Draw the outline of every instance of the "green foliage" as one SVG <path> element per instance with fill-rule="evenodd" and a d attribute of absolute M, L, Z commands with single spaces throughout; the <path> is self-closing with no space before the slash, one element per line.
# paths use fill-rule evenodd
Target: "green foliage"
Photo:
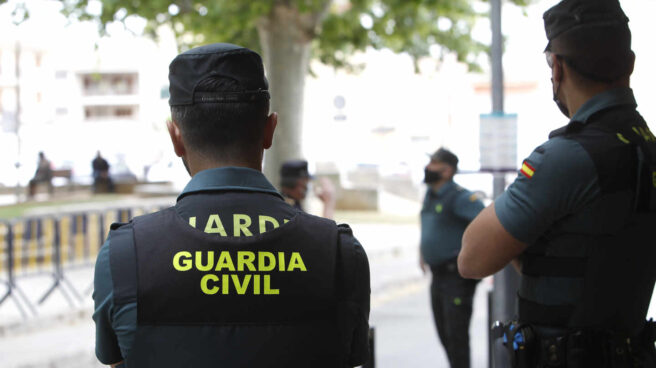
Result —
<path fill-rule="evenodd" d="M 312 43 L 314 56 L 324 63 L 338 68 L 349 67 L 349 56 L 370 46 L 376 49 L 388 48 L 396 52 L 406 52 L 416 60 L 430 54 L 430 47 L 436 44 L 455 53 L 459 60 L 476 69 L 476 55 L 487 50 L 487 46 L 472 39 L 471 32 L 476 18 L 487 15 L 478 13 L 472 8 L 472 0 L 335 0 L 186 0 L 61 0 L 64 5 L 64 12 L 72 17 L 84 20 L 95 19 L 103 32 L 108 22 L 123 21 L 130 16 L 139 16 L 148 20 L 147 32 L 153 35 L 156 28 L 164 23 L 170 25 L 177 35 L 182 48 L 210 42 L 230 42 L 261 50 L 257 27 L 260 20 L 272 16 L 274 7 L 283 6 L 294 10 L 301 14 L 316 14 Z M 101 1 L 103 11 L 99 14 L 89 14 L 89 1 Z M 532 0 L 511 0 L 517 5 L 526 6 Z"/>

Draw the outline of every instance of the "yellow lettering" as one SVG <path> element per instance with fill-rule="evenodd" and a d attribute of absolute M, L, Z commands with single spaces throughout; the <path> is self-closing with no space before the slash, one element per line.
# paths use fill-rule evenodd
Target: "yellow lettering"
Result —
<path fill-rule="evenodd" d="M 270 285 L 270 275 L 263 275 L 264 281 L 264 294 L 267 295 L 278 295 L 279 293 L 279 289 L 272 289 Z"/>
<path fill-rule="evenodd" d="M 241 236 L 242 231 L 245 236 L 252 236 L 251 232 L 248 228 L 252 223 L 251 219 L 248 215 L 242 214 L 233 214 L 233 220 L 234 236 L 237 237 Z"/>
<path fill-rule="evenodd" d="M 190 252 L 185 251 L 181 251 L 181 252 L 176 253 L 173 259 L 173 264 L 174 268 L 178 271 L 187 271 L 191 269 L 192 267 L 192 256 Z M 181 260 L 182 256 L 183 257 L 185 258 Z"/>
<path fill-rule="evenodd" d="M 274 229 L 278 228 L 279 224 L 277 220 L 271 217 L 263 215 L 259 216 L 259 221 L 260 233 L 262 233 L 266 232 L 266 223 L 268 222 L 272 224 Z"/>
<path fill-rule="evenodd" d="M 201 289 L 205 294 L 210 295 L 216 294 L 219 290 L 219 286 L 213 286 L 212 288 L 208 288 L 208 283 L 210 280 L 216 282 L 220 281 L 219 280 L 218 276 L 217 276 L 213 274 L 205 274 L 201 279 Z"/>
<path fill-rule="evenodd" d="M 205 265 L 202 264 L 203 252 L 199 251 L 195 251 L 195 262 L 196 268 L 200 271 L 210 271 L 212 268 L 214 264 L 214 252 L 210 251 L 211 252 L 207 252 L 207 264 Z"/>
<path fill-rule="evenodd" d="M 254 285 L 254 295 L 259 295 L 260 293 L 260 276 L 259 274 L 255 274 L 253 277 Z"/>
<path fill-rule="evenodd" d="M 239 295 L 244 295 L 246 291 L 252 275 L 248 274 L 244 275 L 244 279 L 242 284 L 239 281 L 239 276 L 234 274 L 230 276 L 232 276 L 232 280 L 235 287 Z"/>
<path fill-rule="evenodd" d="M 230 271 L 235 271 L 235 268 L 229 252 L 225 251 L 221 251 L 223 252 L 220 252 L 219 260 L 217 262 L 216 266 L 215 271 L 221 271 L 225 268 L 226 268 Z"/>
<path fill-rule="evenodd" d="M 645 128 L 641 127 L 639 128 L 645 141 L 649 142 L 655 139 L 654 136 L 648 128 Z"/>
<path fill-rule="evenodd" d="M 288 219 L 284 219 L 284 224 L 288 223 L 290 220 Z"/>
<path fill-rule="evenodd" d="M 223 274 L 222 277 L 222 283 L 223 287 L 222 294 L 227 295 L 229 292 L 229 275 L 227 274 Z"/>
<path fill-rule="evenodd" d="M 247 266 L 248 270 L 251 271 L 256 271 L 256 269 L 254 265 L 255 255 L 253 252 L 247 251 L 242 251 L 238 252 L 238 265 L 237 267 L 238 271 L 244 271 L 244 266 Z"/>
<path fill-rule="evenodd" d="M 285 270 L 285 263 L 284 252 L 279 252 L 278 255 L 278 259 L 279 271 L 284 272 Z"/>
<path fill-rule="evenodd" d="M 262 272 L 271 271 L 275 268 L 276 263 L 275 260 L 275 256 L 270 252 L 258 252 L 258 271 Z M 267 263 L 268 260 L 268 265 Z"/>
<path fill-rule="evenodd" d="M 287 271 L 292 271 L 297 268 L 301 270 L 302 271 L 307 271 L 306 267 L 301 257 L 299 252 L 293 252 L 291 256 L 291 257 Z"/>
<path fill-rule="evenodd" d="M 213 214 L 209 216 L 204 232 L 209 233 L 218 233 L 222 236 L 227 236 L 227 234 L 221 221 L 220 217 L 216 214 Z"/>
<path fill-rule="evenodd" d="M 196 217 L 190 217 L 189 219 L 189 223 L 191 227 L 196 228 Z"/>

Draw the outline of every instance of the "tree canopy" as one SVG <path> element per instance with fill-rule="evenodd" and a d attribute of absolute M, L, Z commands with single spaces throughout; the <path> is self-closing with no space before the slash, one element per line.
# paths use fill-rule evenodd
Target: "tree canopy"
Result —
<path fill-rule="evenodd" d="M 297 22 L 307 40 L 312 42 L 312 56 L 326 64 L 338 67 L 349 67 L 348 56 L 357 51 L 362 51 L 370 46 L 376 49 L 388 48 L 395 52 L 406 52 L 415 59 L 429 55 L 430 46 L 439 45 L 457 54 L 458 60 L 476 68 L 474 55 L 486 50 L 486 45 L 471 38 L 471 32 L 476 18 L 487 15 L 476 11 L 471 0 L 241 0 L 61 0 L 64 5 L 64 12 L 70 16 L 84 20 L 98 20 L 102 31 L 109 22 L 122 21 L 132 16 L 144 17 L 148 22 L 147 31 L 151 33 L 160 25 L 169 25 L 175 31 L 182 49 L 203 43 L 227 41 L 261 51 L 263 47 L 257 29 L 272 14 L 275 7 L 283 7 L 298 13 Z M 99 1 L 102 5 L 101 13 L 88 11 L 93 1 Z M 532 0 L 509 0 L 514 4 L 524 6 Z"/>
<path fill-rule="evenodd" d="M 459 61 L 466 63 L 473 69 L 477 68 L 477 56 L 487 50 L 487 45 L 472 38 L 472 32 L 476 19 L 486 15 L 476 10 L 476 6 L 486 0 L 59 0 L 63 5 L 63 12 L 71 18 L 96 21 L 103 33 L 109 23 L 120 22 L 127 24 L 131 17 L 139 17 L 146 20 L 145 32 L 156 36 L 158 27 L 167 25 L 175 32 L 180 48 L 184 49 L 200 44 L 227 42 L 251 48 L 262 53 L 270 84 L 271 110 L 279 112 L 279 123 L 276 132 L 276 143 L 266 154 L 265 174 L 274 183 L 278 183 L 278 169 L 283 161 L 302 158 L 302 141 L 304 82 L 312 58 L 341 69 L 351 67 L 349 56 L 370 47 L 408 53 L 416 60 L 431 54 L 432 46 L 441 46 L 442 52 L 454 52 Z M 11 0 L 17 3 L 16 10 L 25 10 L 25 0 Z M 517 5 L 526 5 L 533 0 L 506 0 Z"/>

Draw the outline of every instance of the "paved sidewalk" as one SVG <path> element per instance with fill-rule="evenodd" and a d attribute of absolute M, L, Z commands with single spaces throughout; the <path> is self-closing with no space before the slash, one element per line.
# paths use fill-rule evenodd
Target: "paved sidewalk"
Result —
<path fill-rule="evenodd" d="M 381 297 L 373 298 L 370 324 L 376 328 L 376 368 L 393 368 L 406 367 L 410 368 L 441 367 L 448 368 L 447 358 L 437 336 L 430 307 L 428 278 L 399 290 L 385 300 Z M 489 285 L 486 280 L 479 284 L 475 298 L 474 311 L 470 328 L 470 339 L 473 368 L 487 368 L 487 301 L 486 296 Z"/>

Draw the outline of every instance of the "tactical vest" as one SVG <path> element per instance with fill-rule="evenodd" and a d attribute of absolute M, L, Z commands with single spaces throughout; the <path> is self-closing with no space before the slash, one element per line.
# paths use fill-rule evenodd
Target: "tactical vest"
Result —
<path fill-rule="evenodd" d="M 627 336 L 634 336 L 643 328 L 654 285 L 656 264 L 656 140 L 641 117 L 632 107 L 623 106 L 600 112 L 590 118 L 586 124 L 574 123 L 551 133 L 550 138 L 559 137 L 576 141 L 587 151 L 596 168 L 601 194 L 594 202 L 564 217 L 530 246 L 522 257 L 522 275 L 518 303 L 520 322 L 543 326 L 609 330 Z"/>
<path fill-rule="evenodd" d="M 134 344 L 126 361 L 128 367 L 334 367 L 345 367 L 345 348 L 351 341 L 345 336 L 351 332 L 339 314 L 345 310 L 340 304 L 343 267 L 337 227 L 334 222 L 301 213 L 277 229 L 254 236 L 227 238 L 194 229 L 171 209 L 133 219 L 134 247 L 114 245 L 114 238 L 110 250 L 116 299 L 131 293 L 120 291 L 136 287 L 137 315 L 137 329 Z M 136 256 L 137 284 L 126 282 L 121 274 L 115 275 L 116 262 L 128 262 Z"/>
<path fill-rule="evenodd" d="M 425 262 L 431 266 L 438 266 L 457 257 L 461 248 L 461 237 L 469 223 L 469 221 L 456 216 L 454 212 L 454 207 L 457 196 L 465 190 L 456 184 L 450 191 L 440 198 L 436 205 L 440 207 L 439 212 L 431 197 L 432 196 L 430 188 L 425 197 L 421 212 L 421 251 Z"/>

